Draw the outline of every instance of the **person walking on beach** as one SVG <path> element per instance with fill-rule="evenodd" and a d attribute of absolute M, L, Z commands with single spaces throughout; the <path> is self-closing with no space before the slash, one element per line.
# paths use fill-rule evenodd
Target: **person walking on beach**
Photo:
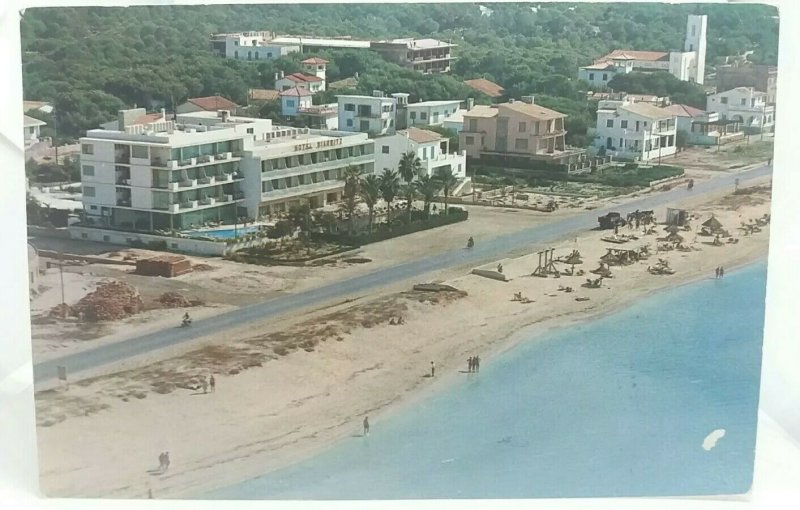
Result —
<path fill-rule="evenodd" d="M 204 394 L 207 394 L 208 384 L 208 382 L 205 376 L 203 376 L 201 380 L 201 384 L 203 391 Z"/>
<path fill-rule="evenodd" d="M 431 361 L 430 364 L 431 370 L 430 377 L 435 377 L 435 365 L 434 361 Z"/>
<path fill-rule="evenodd" d="M 719 277 L 722 278 L 724 277 L 724 267 L 720 266 L 719 271 Z"/>
<path fill-rule="evenodd" d="M 170 463 L 169 452 L 165 452 L 165 458 L 164 456 L 165 462 L 164 472 L 165 472 L 169 469 Z"/>
<path fill-rule="evenodd" d="M 716 267 L 718 268 L 715 268 L 715 278 L 718 279 L 719 279 L 720 275 L 720 267 Z"/>
<path fill-rule="evenodd" d="M 212 373 L 209 380 L 211 393 L 214 393 L 215 391 L 215 379 Z"/>
<path fill-rule="evenodd" d="M 165 465 L 166 463 L 165 458 L 165 454 L 166 453 L 162 452 L 159 455 L 159 471 L 162 472 L 165 470 Z"/>
<path fill-rule="evenodd" d="M 369 422 L 368 417 L 365 416 L 364 420 L 363 421 L 363 435 L 368 437 L 369 433 L 370 426 Z"/>
<path fill-rule="evenodd" d="M 475 356 L 474 361 L 474 368 L 475 372 L 479 372 L 480 361 L 480 357 L 479 356 Z"/>

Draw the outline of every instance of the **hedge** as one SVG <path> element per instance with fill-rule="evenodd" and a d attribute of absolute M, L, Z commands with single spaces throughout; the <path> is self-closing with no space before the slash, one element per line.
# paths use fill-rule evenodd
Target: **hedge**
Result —
<path fill-rule="evenodd" d="M 443 214 L 435 215 L 425 220 L 413 221 L 408 224 L 400 224 L 390 227 L 383 224 L 377 225 L 371 233 L 356 234 L 351 236 L 346 232 L 332 234 L 328 233 L 312 233 L 312 239 L 340 244 L 355 247 L 382 241 L 401 236 L 468 220 L 468 211 L 455 207 L 450 207 L 447 215 Z"/>

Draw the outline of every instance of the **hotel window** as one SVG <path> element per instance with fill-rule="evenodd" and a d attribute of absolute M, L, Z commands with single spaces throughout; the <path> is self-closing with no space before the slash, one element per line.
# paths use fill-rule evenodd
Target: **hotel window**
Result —
<path fill-rule="evenodd" d="M 82 144 L 82 154 L 91 155 L 95 154 L 94 153 L 94 149 L 93 144 Z"/>
<path fill-rule="evenodd" d="M 606 127 L 609 128 L 613 128 L 614 124 L 614 123 L 613 119 L 608 119 L 606 122 Z"/>
<path fill-rule="evenodd" d="M 295 101 L 293 100 L 287 100 L 287 107 L 293 108 L 295 105 Z"/>
<path fill-rule="evenodd" d="M 728 98 L 723 96 L 720 99 L 721 104 L 728 104 Z"/>
<path fill-rule="evenodd" d="M 390 153 L 390 149 L 388 145 L 383 145 L 382 148 L 382 153 L 384 154 L 388 154 Z"/>
<path fill-rule="evenodd" d="M 474 137 L 472 136 L 467 136 L 466 135 L 465 140 L 466 145 L 474 145 Z"/>
<path fill-rule="evenodd" d="M 526 131 L 526 123 L 524 122 L 519 122 L 519 127 L 518 131 L 521 133 L 527 132 Z"/>
<path fill-rule="evenodd" d="M 148 148 L 147 146 L 143 146 L 131 145 L 131 158 L 146 159 L 149 157 Z"/>
<path fill-rule="evenodd" d="M 272 52 L 268 52 L 267 54 L 267 58 L 270 59 L 273 57 L 273 53 Z"/>
<path fill-rule="evenodd" d="M 247 134 L 254 134 L 254 128 L 247 128 Z"/>
<path fill-rule="evenodd" d="M 426 120 L 427 118 L 427 113 L 425 112 L 421 112 L 420 115 L 420 119 L 422 120 Z"/>
<path fill-rule="evenodd" d="M 82 192 L 84 197 L 95 197 L 95 193 L 96 193 L 95 187 L 88 186 L 84 186 Z"/>
<path fill-rule="evenodd" d="M 344 110 L 347 111 L 355 111 L 355 104 L 350 103 L 346 103 L 344 106 Z"/>
<path fill-rule="evenodd" d="M 255 59 L 258 60 L 259 60 L 259 53 L 257 50 L 255 53 Z"/>
<path fill-rule="evenodd" d="M 528 148 L 528 140 L 525 138 L 517 138 L 515 141 L 515 149 L 520 150 L 527 150 Z"/>
<path fill-rule="evenodd" d="M 620 127 L 624 129 L 626 129 L 628 126 L 628 121 L 626 120 L 621 120 L 620 123 Z"/>
<path fill-rule="evenodd" d="M 746 98 L 742 98 L 740 101 L 741 105 L 746 105 L 747 101 L 747 99 Z"/>
<path fill-rule="evenodd" d="M 83 172 L 84 176 L 94 176 L 95 174 L 95 166 L 85 165 L 83 167 Z"/>
<path fill-rule="evenodd" d="M 353 119 L 347 119 L 346 122 L 347 127 L 353 127 Z"/>

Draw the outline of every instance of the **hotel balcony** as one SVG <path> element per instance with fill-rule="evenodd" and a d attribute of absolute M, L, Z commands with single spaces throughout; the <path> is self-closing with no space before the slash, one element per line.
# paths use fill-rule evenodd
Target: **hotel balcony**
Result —
<path fill-rule="evenodd" d="M 180 209 L 184 210 L 189 209 L 194 209 L 198 207 L 198 201 L 196 200 L 192 200 L 188 201 L 182 202 L 180 204 Z"/>
<path fill-rule="evenodd" d="M 363 155 L 331 160 L 288 168 L 262 171 L 262 180 L 269 180 L 279 178 L 305 174 L 315 172 L 340 168 L 350 165 L 355 165 L 367 163 L 375 161 L 374 154 Z"/>
<path fill-rule="evenodd" d="M 232 161 L 243 156 L 239 153 L 226 152 L 214 155 L 206 155 L 189 158 L 181 160 L 167 159 L 157 157 L 151 158 L 151 166 L 159 168 L 165 168 L 170 170 L 174 170 L 182 168 L 206 165 L 222 161 Z"/>
<path fill-rule="evenodd" d="M 268 201 L 287 198 L 315 193 L 330 191 L 344 188 L 344 181 L 340 180 L 326 180 L 314 184 L 302 185 L 263 192 L 261 193 L 262 201 Z"/>

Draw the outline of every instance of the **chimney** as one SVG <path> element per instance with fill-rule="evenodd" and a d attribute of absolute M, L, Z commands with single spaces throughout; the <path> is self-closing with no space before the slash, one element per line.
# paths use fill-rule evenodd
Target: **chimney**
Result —
<path fill-rule="evenodd" d="M 219 110 L 218 113 L 218 117 L 222 119 L 221 120 L 223 123 L 228 121 L 230 115 L 230 111 L 228 110 Z"/>
<path fill-rule="evenodd" d="M 275 81 L 277 81 L 279 78 L 279 74 L 280 73 L 276 72 L 275 71 L 274 76 Z"/>
<path fill-rule="evenodd" d="M 284 72 L 282 69 L 280 72 L 280 78 L 283 79 L 284 77 Z"/>
<path fill-rule="evenodd" d="M 534 104 L 534 96 L 532 95 L 528 95 L 526 96 L 522 96 L 521 98 L 522 102 L 529 104 Z"/>
<path fill-rule="evenodd" d="M 471 111 L 474 107 L 474 98 L 468 98 L 467 101 L 467 111 Z"/>
<path fill-rule="evenodd" d="M 354 77 L 357 81 L 359 78 L 359 73 L 357 72 L 354 73 Z"/>
<path fill-rule="evenodd" d="M 166 120 L 166 112 L 164 108 L 160 108 L 162 109 L 160 111 L 162 120 Z"/>

